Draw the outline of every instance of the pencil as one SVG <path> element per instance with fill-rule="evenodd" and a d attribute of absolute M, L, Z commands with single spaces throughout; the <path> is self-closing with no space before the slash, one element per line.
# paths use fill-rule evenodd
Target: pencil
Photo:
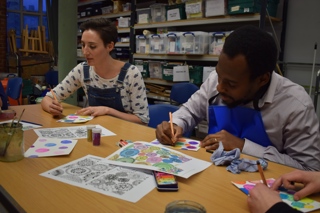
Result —
<path fill-rule="evenodd" d="M 265 178 L 264 173 L 259 161 L 257 161 L 257 164 L 260 175 L 262 180 L 264 184 L 268 187 L 268 185 Z"/>
<path fill-rule="evenodd" d="M 172 135 L 173 138 L 174 135 L 174 131 L 172 118 L 172 114 L 173 113 L 169 112 L 170 124 L 171 131 Z"/>
<path fill-rule="evenodd" d="M 51 88 L 50 91 L 56 101 L 58 101 L 55 94 Z"/>

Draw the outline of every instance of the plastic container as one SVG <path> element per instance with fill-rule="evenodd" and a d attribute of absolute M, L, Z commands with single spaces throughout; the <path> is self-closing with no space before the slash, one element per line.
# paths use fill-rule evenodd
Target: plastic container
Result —
<path fill-rule="evenodd" d="M 150 50 L 150 54 L 161 54 L 166 53 L 166 35 L 164 34 L 154 34 L 149 36 Z"/>
<path fill-rule="evenodd" d="M 165 213 L 202 213 L 206 213 L 206 209 L 200 204 L 196 202 L 187 200 L 178 200 L 170 203 L 166 206 Z"/>
<path fill-rule="evenodd" d="M 124 3 L 123 5 L 122 3 L 123 12 L 126 12 L 131 10 L 131 3 Z"/>
<path fill-rule="evenodd" d="M 247 1 L 239 0 L 229 0 L 228 3 L 228 14 L 232 15 L 233 14 L 255 13 L 260 13 L 261 9 L 261 0 L 245 0 Z M 267 5 L 267 9 L 270 16 L 275 17 L 276 17 L 278 8 L 279 0 L 269 0 Z"/>
<path fill-rule="evenodd" d="M 223 32 L 210 32 L 209 35 L 209 54 L 212 55 L 220 55 L 226 38 L 232 31 L 227 31 Z"/>
<path fill-rule="evenodd" d="M 142 8 L 140 9 L 136 9 L 137 17 L 137 23 L 140 24 L 146 24 L 151 22 L 151 9 L 149 8 Z"/>
<path fill-rule="evenodd" d="M 101 130 L 102 132 L 101 128 L 93 128 L 92 131 L 92 138 L 93 144 L 94 146 L 98 146 L 100 145 L 101 135 Z"/>
<path fill-rule="evenodd" d="M 88 142 L 92 142 L 92 129 L 95 128 L 95 125 L 88 125 L 87 128 L 87 140 Z"/>
<path fill-rule="evenodd" d="M 169 54 L 180 54 L 181 50 L 181 44 L 180 40 L 182 35 L 182 32 L 170 32 L 166 34 L 166 53 Z"/>
<path fill-rule="evenodd" d="M 181 49 L 180 53 L 185 54 L 208 54 L 209 38 L 209 34 L 206 32 L 198 31 L 194 31 L 196 32 L 186 32 L 182 34 L 181 39 Z"/>
<path fill-rule="evenodd" d="M 149 38 L 148 36 L 140 35 L 136 35 L 136 53 L 144 53 L 142 54 L 149 53 L 150 51 Z"/>
<path fill-rule="evenodd" d="M 113 6 L 106 6 L 108 7 L 103 7 L 101 8 L 102 14 L 108 14 L 113 12 Z"/>
<path fill-rule="evenodd" d="M 151 10 L 151 14 L 152 22 L 162 22 L 166 21 L 166 14 L 165 16 L 166 12 L 166 4 L 157 3 L 155 4 L 150 5 Z"/>
<path fill-rule="evenodd" d="M 157 61 L 150 61 L 148 62 L 149 64 L 149 68 L 150 78 L 153 78 L 162 79 L 162 70 L 163 62 Z"/>

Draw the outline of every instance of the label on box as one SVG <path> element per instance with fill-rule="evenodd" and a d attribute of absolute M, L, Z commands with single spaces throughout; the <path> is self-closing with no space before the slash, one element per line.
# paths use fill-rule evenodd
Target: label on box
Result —
<path fill-rule="evenodd" d="M 144 72 L 143 67 L 143 65 L 135 65 L 139 70 L 140 72 Z"/>
<path fill-rule="evenodd" d="M 186 4 L 186 13 L 190 14 L 201 13 L 202 11 L 202 4 L 203 3 L 199 2 L 198 3 Z"/>
<path fill-rule="evenodd" d="M 231 7 L 231 12 L 239 11 L 240 10 L 240 6 L 235 6 Z"/>
<path fill-rule="evenodd" d="M 173 67 L 173 79 L 174 83 L 176 81 L 190 81 L 189 72 L 189 66 L 185 65 L 187 66 L 177 66 Z"/>
<path fill-rule="evenodd" d="M 168 10 L 167 13 L 167 21 L 179 20 L 181 19 L 180 14 L 180 12 L 178 8 L 176 9 Z"/>
<path fill-rule="evenodd" d="M 163 73 L 164 75 L 168 75 L 172 76 L 173 74 L 173 69 L 163 69 Z"/>
<path fill-rule="evenodd" d="M 175 52 L 176 50 L 175 51 L 176 42 L 170 42 L 169 47 L 169 52 Z"/>
<path fill-rule="evenodd" d="M 129 18 L 119 18 L 118 21 L 118 27 L 129 27 Z"/>
<path fill-rule="evenodd" d="M 206 2 L 206 6 L 205 11 L 206 9 L 205 15 L 206 13 L 206 17 L 211 16 L 215 16 L 224 15 L 226 14 L 225 5 L 225 0 L 207 0 Z"/>
<path fill-rule="evenodd" d="M 203 82 L 207 79 L 211 72 L 215 70 L 215 67 L 203 67 L 203 75 L 202 82 Z"/>

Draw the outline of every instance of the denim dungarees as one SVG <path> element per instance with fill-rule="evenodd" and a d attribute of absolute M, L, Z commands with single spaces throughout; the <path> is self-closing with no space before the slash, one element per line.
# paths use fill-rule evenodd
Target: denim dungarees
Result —
<path fill-rule="evenodd" d="M 88 98 L 89 104 L 89 106 L 106 106 L 117 110 L 123 112 L 125 112 L 124 108 L 122 104 L 121 96 L 120 91 L 123 87 L 123 82 L 125 77 L 127 73 L 127 69 L 132 65 L 128 63 L 124 63 L 126 64 L 122 67 L 117 80 L 117 86 L 113 88 L 109 88 L 105 89 L 97 88 L 90 86 L 89 83 L 91 81 L 89 73 L 89 70 L 90 66 L 86 64 L 85 63 L 83 67 L 84 71 L 84 81 L 86 85 L 87 89 Z"/>
<path fill-rule="evenodd" d="M 226 130 L 231 134 L 240 138 L 245 138 L 260 145 L 265 147 L 269 146 L 273 146 L 267 134 L 263 123 L 261 114 L 259 110 L 239 106 L 231 108 L 225 106 L 209 105 L 208 110 L 209 120 L 208 129 L 208 134 L 213 134 L 218 132 L 222 130 Z M 219 94 L 210 98 L 209 103 L 210 104 Z"/>

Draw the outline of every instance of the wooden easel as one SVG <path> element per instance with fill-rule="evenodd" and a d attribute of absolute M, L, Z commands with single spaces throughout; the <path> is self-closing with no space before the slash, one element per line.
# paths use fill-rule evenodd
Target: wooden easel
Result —
<path fill-rule="evenodd" d="M 21 52 L 24 52 L 24 55 L 28 56 L 30 54 L 28 53 L 33 53 L 48 54 L 47 50 L 46 52 L 45 35 L 45 30 L 44 26 L 38 26 L 37 30 L 31 30 L 29 36 L 28 25 L 26 25 L 26 29 L 23 29 L 22 34 L 22 48 L 18 50 Z"/>

